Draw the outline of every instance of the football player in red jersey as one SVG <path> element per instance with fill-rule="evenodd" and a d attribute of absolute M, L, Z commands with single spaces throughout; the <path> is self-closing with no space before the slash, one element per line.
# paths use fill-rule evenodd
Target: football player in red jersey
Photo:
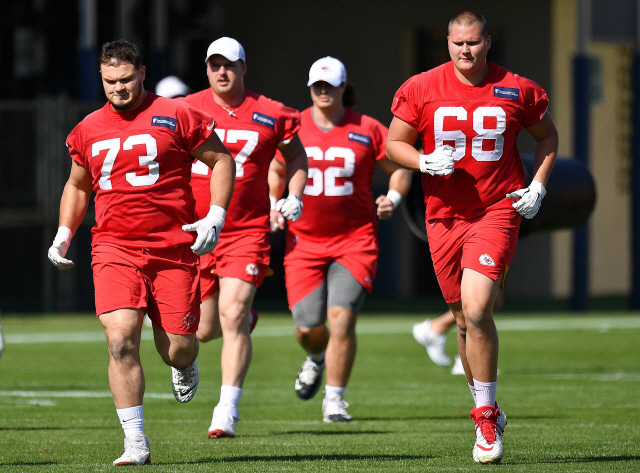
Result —
<path fill-rule="evenodd" d="M 198 257 L 215 247 L 233 191 L 235 167 L 232 157 L 214 132 L 215 122 L 209 115 L 184 103 L 158 96 L 144 90 L 145 68 L 138 47 L 126 41 L 118 40 L 103 45 L 100 60 L 100 73 L 108 102 L 105 106 L 89 115 L 72 130 L 66 141 L 73 162 L 71 172 L 61 198 L 59 229 L 47 256 L 60 269 L 72 268 L 73 262 L 65 257 L 72 237 L 85 215 L 92 190 L 96 191 L 95 200 L 96 225 L 92 231 L 92 265 L 94 278 L 96 311 L 106 333 L 109 353 L 109 383 L 125 436 L 125 452 L 113 465 L 150 464 L 149 442 L 144 434 L 143 410 L 144 378 L 139 353 L 143 315 L 147 312 L 152 320 L 156 347 L 164 362 L 172 367 L 175 398 L 184 403 L 192 398 L 198 383 L 196 332 L 199 318 Z M 198 222 L 190 182 L 193 159 L 212 169 L 210 181 L 211 199 L 207 215 Z"/>
<path fill-rule="evenodd" d="M 252 353 L 250 330 L 256 316 L 251 307 L 256 290 L 262 283 L 268 268 L 270 255 L 269 235 L 269 217 L 270 209 L 267 180 L 269 164 L 276 150 L 280 150 L 288 164 L 288 198 L 278 203 L 285 217 L 291 220 L 299 219 L 302 211 L 301 197 L 307 178 L 307 161 L 304 149 L 297 134 L 300 124 L 299 112 L 276 101 L 245 89 L 244 78 L 247 68 L 244 49 L 236 39 L 224 37 L 212 42 L 208 49 L 205 60 L 210 87 L 183 99 L 188 103 L 213 115 L 218 125 L 215 131 L 234 156 L 237 169 L 236 185 L 218 247 L 214 252 L 201 258 L 200 267 L 202 301 L 201 310 L 201 321 L 197 334 L 199 341 L 204 342 L 223 336 L 221 360 L 222 380 L 220 399 L 214 410 L 208 434 L 209 438 L 234 437 L 239 416 L 238 405 Z M 209 196 L 208 182 L 210 169 L 195 162 L 192 171 L 192 183 L 196 197 L 198 213 L 205 212 Z"/>
<path fill-rule="evenodd" d="M 296 337 L 307 355 L 295 382 L 296 393 L 302 399 L 311 399 L 321 386 L 323 370 L 326 366 L 325 397 L 323 401 L 323 418 L 325 422 L 343 422 L 351 420 L 344 397 L 345 392 L 356 354 L 356 320 L 366 294 L 372 290 L 377 266 L 378 250 L 376 217 L 388 220 L 410 187 L 411 173 L 388 160 L 385 152 L 386 127 L 373 118 L 356 112 L 350 108 L 354 103 L 353 89 L 347 83 L 346 70 L 341 61 L 331 57 L 325 57 L 315 62 L 310 69 L 308 84 L 313 105 L 301 113 L 302 125 L 299 133 L 309 159 L 309 179 L 303 193 L 304 214 L 298 221 L 288 223 L 285 259 L 285 274 L 289 305 L 294 319 Z M 376 164 L 390 176 L 388 193 L 374 200 L 371 188 Z M 281 190 L 278 179 L 284 172 L 284 164 L 275 159 L 270 172 L 271 196 L 276 198 Z M 283 227 L 276 214 L 272 223 L 273 227 Z"/>
<path fill-rule="evenodd" d="M 493 318 L 492 308 L 514 254 L 521 217 L 534 218 L 546 193 L 545 186 L 554 165 L 558 147 L 558 134 L 548 110 L 548 98 L 544 90 L 534 82 L 512 73 L 486 60 L 491 43 L 486 20 L 475 12 L 465 11 L 454 17 L 448 25 L 448 49 L 452 61 L 411 78 L 396 92 L 392 105 L 393 118 L 387 141 L 387 151 L 391 160 L 409 169 L 421 171 L 426 207 L 427 232 L 436 274 L 443 294 L 455 317 L 458 327 L 458 345 L 466 376 L 475 400 L 475 408 L 470 412 L 476 426 L 476 441 L 473 452 L 474 460 L 483 463 L 499 463 L 503 454 L 501 437 L 506 419 L 495 399 L 497 377 L 498 337 Z M 534 157 L 534 178 L 525 188 L 523 168 L 516 145 L 517 134 L 524 128 L 537 142 Z M 426 154 L 421 154 L 412 146 L 420 135 Z"/>

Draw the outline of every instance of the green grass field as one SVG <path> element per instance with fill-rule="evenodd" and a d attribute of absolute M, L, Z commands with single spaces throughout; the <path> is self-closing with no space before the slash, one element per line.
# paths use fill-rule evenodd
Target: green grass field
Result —
<path fill-rule="evenodd" d="M 294 339 L 291 319 L 284 314 L 263 313 L 254 334 L 254 355 L 240 406 L 241 417 L 236 439 L 209 440 L 205 435 L 220 390 L 219 341 L 203 345 L 199 359 L 201 381 L 197 395 L 190 404 L 178 404 L 171 394 L 170 369 L 161 363 L 146 328 L 142 354 L 146 377 L 145 430 L 150 440 L 153 465 L 144 470 L 161 472 L 330 471 L 474 471 L 497 467 L 502 471 L 584 472 L 640 471 L 640 315 L 598 312 L 587 315 L 499 313 L 500 350 L 498 399 L 509 419 L 504 438 L 505 453 L 502 465 L 482 466 L 473 462 L 471 453 L 474 440 L 473 423 L 468 417 L 473 402 L 464 378 L 432 364 L 411 335 L 411 325 L 423 319 L 418 315 L 390 314 L 361 317 L 358 327 L 359 352 L 346 396 L 354 421 L 343 426 L 322 423 L 320 394 L 310 401 L 298 401 L 292 385 L 304 355 Z M 106 343 L 98 321 L 92 316 L 21 316 L 1 315 L 7 345 L 0 361 L 0 472 L 63 472 L 112 471 L 111 462 L 121 454 L 123 436 L 108 388 Z M 455 336 L 447 341 L 448 352 L 455 353 Z"/>

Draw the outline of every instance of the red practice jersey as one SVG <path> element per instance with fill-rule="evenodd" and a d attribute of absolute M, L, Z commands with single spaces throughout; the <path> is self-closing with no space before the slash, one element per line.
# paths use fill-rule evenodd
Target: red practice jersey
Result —
<path fill-rule="evenodd" d="M 340 123 L 326 132 L 322 130 L 314 123 L 311 107 L 301 113 L 302 123 L 299 135 L 305 147 L 309 163 L 308 181 L 304 191 L 302 217 L 297 221 L 288 223 L 289 230 L 295 235 L 311 239 L 331 238 L 347 234 L 363 227 L 375 230 L 377 226 L 376 211 L 371 188 L 376 161 L 386 158 L 385 143 L 389 130 L 375 119 L 347 108 L 344 116 Z"/>
<path fill-rule="evenodd" d="M 144 102 L 134 111 L 115 113 L 109 103 L 89 115 L 72 130 L 66 141 L 72 160 L 91 172 L 95 193 L 96 226 L 92 230 L 92 244 L 109 243 L 125 247 L 161 248 L 193 242 L 196 234 L 183 231 L 182 225 L 195 222 L 195 200 L 190 186 L 192 157 L 189 153 L 203 143 L 213 132 L 216 123 L 210 116 L 183 103 L 148 92 Z"/>
<path fill-rule="evenodd" d="M 212 92 L 209 88 L 182 99 L 193 106 L 205 110 L 216 118 L 216 132 L 235 159 L 236 167 L 236 177 L 233 195 L 226 216 L 222 235 L 237 232 L 268 232 L 270 208 L 267 177 L 269 166 L 279 143 L 292 139 L 300 127 L 300 116 L 299 112 L 267 97 L 247 91 L 245 99 L 232 115 L 214 102 Z M 209 183 L 211 171 L 208 167 L 195 161 L 192 170 L 192 185 L 197 202 L 197 210 L 199 218 L 206 216 L 210 206 L 210 192 Z"/>
<path fill-rule="evenodd" d="M 426 219 L 453 217 L 467 219 L 484 214 L 488 209 L 511 208 L 512 202 L 505 194 L 524 187 L 524 173 L 516 143 L 517 136 L 522 129 L 538 123 L 548 108 L 548 98 L 544 90 L 534 82 L 519 76 L 490 62 L 487 77 L 477 86 L 463 85 L 455 75 L 453 62 L 450 62 L 413 77 L 403 84 L 395 95 L 391 110 L 394 115 L 419 131 L 425 153 L 431 153 L 437 147 L 448 144 L 454 147 L 455 168 L 453 174 L 446 177 L 422 174 L 422 182 L 427 210 Z"/>

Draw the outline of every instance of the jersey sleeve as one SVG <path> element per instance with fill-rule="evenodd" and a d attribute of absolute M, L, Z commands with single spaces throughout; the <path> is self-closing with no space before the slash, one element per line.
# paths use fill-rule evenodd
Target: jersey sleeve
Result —
<path fill-rule="evenodd" d="M 549 104 L 548 96 L 544 89 L 534 82 L 528 79 L 520 78 L 521 82 L 521 87 L 523 91 L 524 95 L 525 115 L 522 124 L 525 128 L 533 125 L 539 122 L 546 111 L 547 111 Z"/>
<path fill-rule="evenodd" d="M 378 121 L 374 121 L 374 126 L 372 126 L 373 144 L 373 155 L 376 161 L 377 161 L 387 158 L 386 149 L 386 141 L 388 133 L 388 128 Z"/>
<path fill-rule="evenodd" d="M 300 112 L 290 107 L 283 106 L 278 116 L 279 132 L 279 142 L 288 142 L 294 137 L 301 127 Z"/>
<path fill-rule="evenodd" d="M 81 143 L 83 142 L 81 136 L 81 123 L 74 128 L 68 136 L 65 143 L 68 149 L 71 159 L 84 168 L 88 169 L 89 165 L 85 156 L 84 156 Z"/>
<path fill-rule="evenodd" d="M 420 122 L 420 112 L 416 104 L 418 103 L 418 96 L 417 83 L 413 77 L 408 80 L 399 88 L 394 97 L 391 109 L 394 116 L 402 120 L 414 128 L 418 129 Z"/>
<path fill-rule="evenodd" d="M 191 106 L 179 107 L 176 111 L 182 131 L 182 137 L 187 151 L 191 152 L 207 140 L 212 134 L 216 124 L 213 118 L 205 112 Z"/>

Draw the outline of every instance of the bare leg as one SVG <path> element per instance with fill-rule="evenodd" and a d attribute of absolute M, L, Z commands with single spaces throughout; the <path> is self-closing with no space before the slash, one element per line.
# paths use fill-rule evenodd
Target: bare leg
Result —
<path fill-rule="evenodd" d="M 201 311 L 200 321 L 197 333 L 197 338 L 202 342 L 207 342 L 222 336 L 222 332 L 220 324 L 220 320 L 218 308 L 218 304 L 219 290 L 211 297 L 202 302 L 200 307 Z"/>
<path fill-rule="evenodd" d="M 456 324 L 456 320 L 451 310 L 449 310 L 440 316 L 432 320 L 431 321 L 430 330 L 437 334 L 445 334 Z"/>
<path fill-rule="evenodd" d="M 354 313 L 343 307 L 332 307 L 328 309 L 328 318 L 330 330 L 330 335 L 325 357 L 326 375 L 326 385 L 335 386 L 346 387 L 351 373 L 356 354 L 357 342 L 355 329 L 357 317 Z"/>

